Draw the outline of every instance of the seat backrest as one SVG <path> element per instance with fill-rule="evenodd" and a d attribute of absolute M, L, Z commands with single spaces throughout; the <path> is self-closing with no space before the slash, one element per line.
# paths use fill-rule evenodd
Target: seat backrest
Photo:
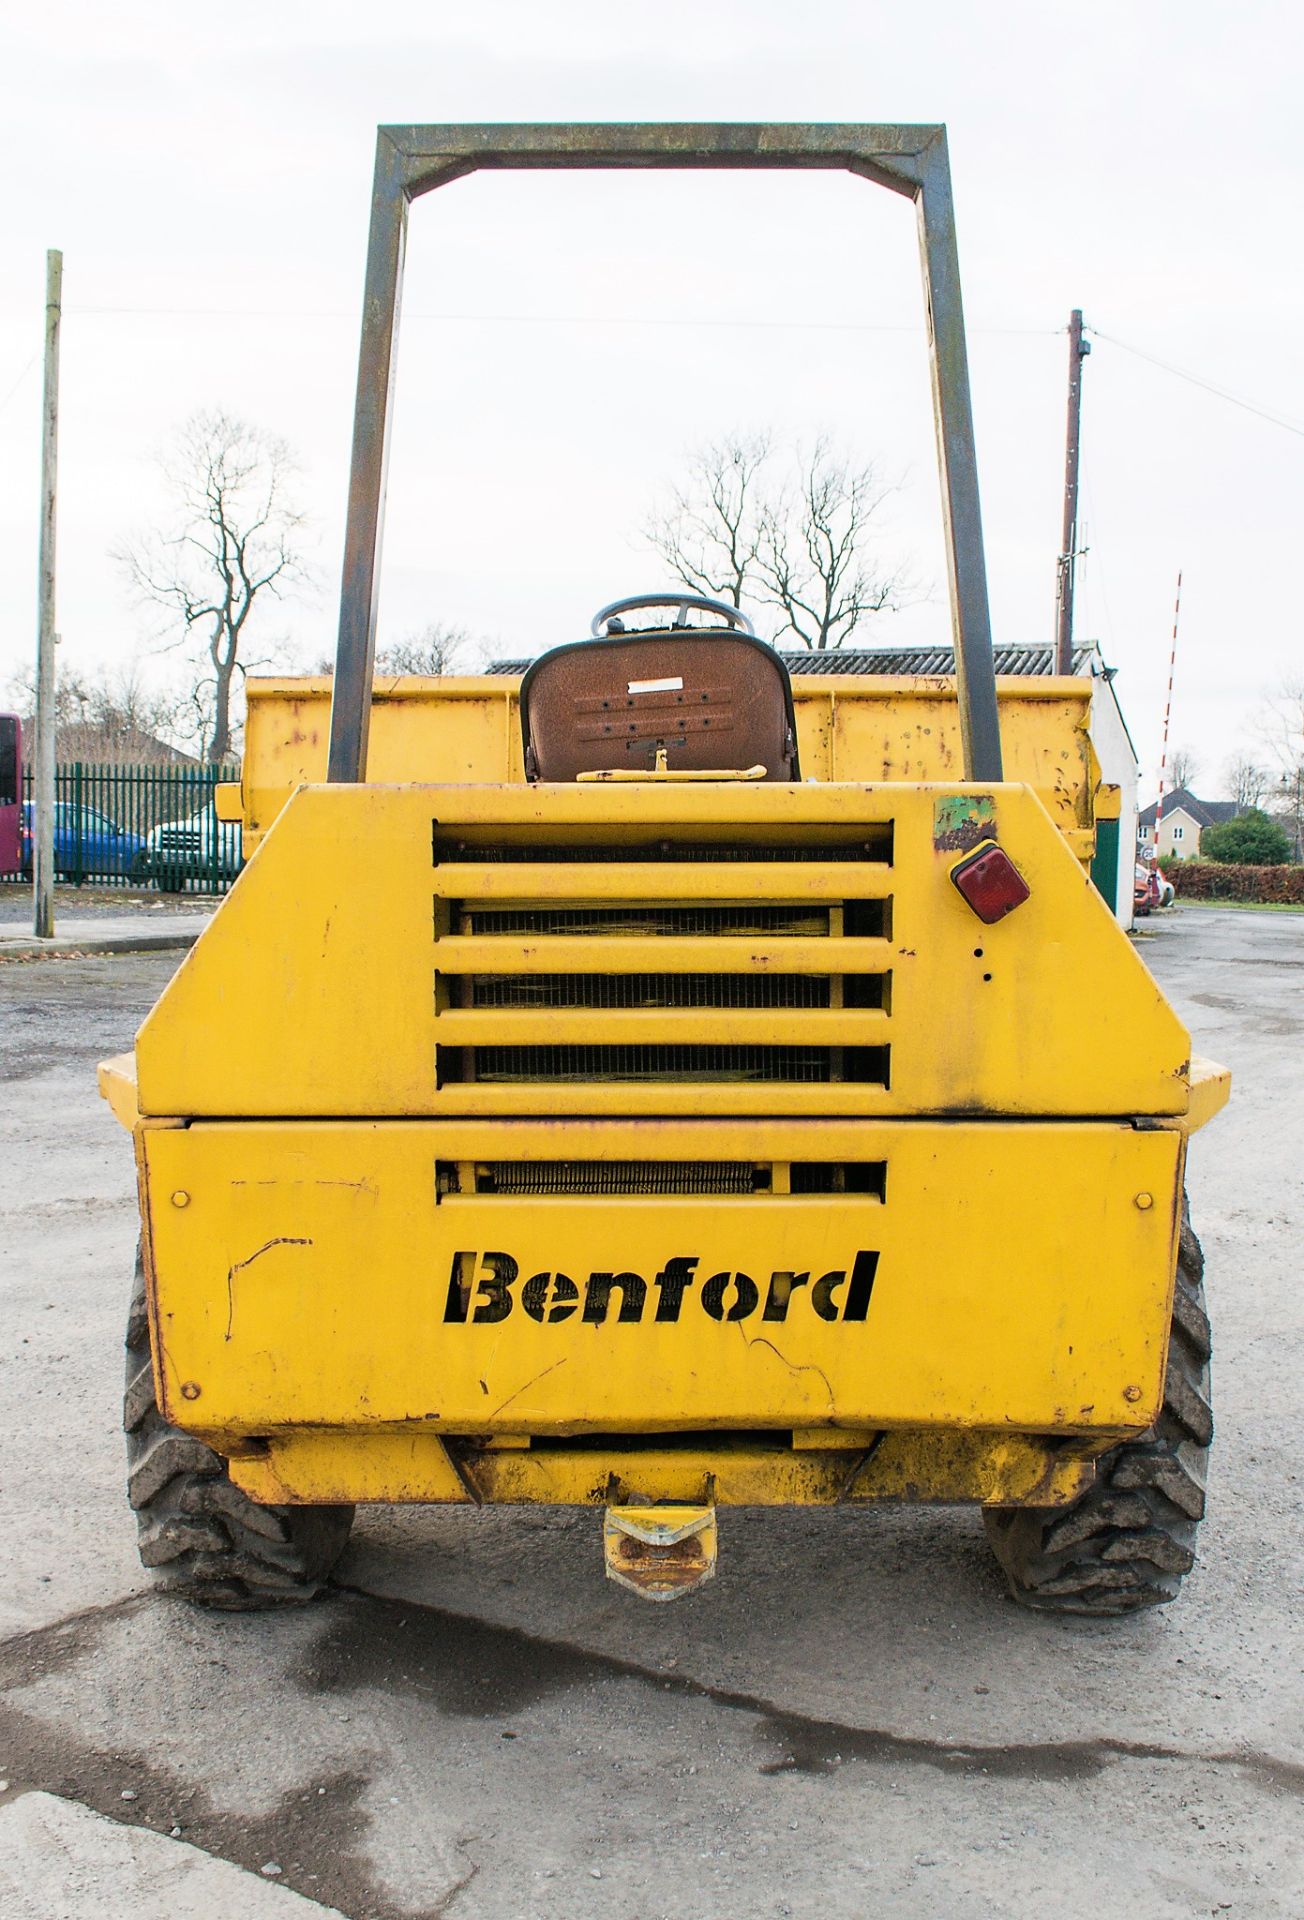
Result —
<path fill-rule="evenodd" d="M 749 635 L 721 630 L 680 629 L 617 635 L 557 647 L 536 660 L 523 677 L 520 699 L 527 779 L 569 783 L 581 773 L 617 769 L 652 773 L 659 748 L 665 750 L 669 771 L 741 770 L 760 764 L 768 781 L 797 781 L 799 774 L 791 685 L 786 667 L 771 647 Z"/>

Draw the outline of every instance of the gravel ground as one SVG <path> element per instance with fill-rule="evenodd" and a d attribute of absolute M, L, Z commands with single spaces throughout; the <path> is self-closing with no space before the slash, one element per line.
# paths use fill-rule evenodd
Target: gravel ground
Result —
<path fill-rule="evenodd" d="M 0 1523 L 9 1551 L 0 1597 L 0 1909 L 24 1917 L 133 1914 L 167 1910 L 166 1839 L 174 1835 L 175 1885 L 198 1887 L 194 1849 L 242 1870 L 247 1898 L 173 1910 L 261 1915 L 264 1896 L 289 1889 L 359 1920 L 748 1919 L 758 1916 L 987 1920 L 1297 1916 L 1304 1911 L 1300 1466 L 1304 1325 L 1298 1270 L 1304 1128 L 1304 918 L 1188 908 L 1150 922 L 1138 944 L 1207 1053 L 1235 1070 L 1234 1104 L 1193 1146 L 1190 1186 L 1209 1261 L 1219 1427 L 1201 1561 L 1176 1606 L 1127 1623 L 1062 1622 L 1022 1614 L 1004 1599 L 975 1514 L 945 1511 L 726 1513 L 718 1580 L 681 1606 L 652 1609 L 604 1583 L 596 1518 L 568 1513 L 365 1510 L 331 1598 L 288 1617 L 206 1617 L 148 1594 L 121 1491 L 120 1344 L 135 1228 L 130 1151 L 91 1089 L 96 1058 L 123 1049 L 171 970 L 172 956 L 138 955 L 0 967 L 0 1207 L 3 1211 Z M 100 1852 L 79 1838 L 77 1900 L 69 1905 L 73 1847 L 60 1825 L 108 1835 Z"/>

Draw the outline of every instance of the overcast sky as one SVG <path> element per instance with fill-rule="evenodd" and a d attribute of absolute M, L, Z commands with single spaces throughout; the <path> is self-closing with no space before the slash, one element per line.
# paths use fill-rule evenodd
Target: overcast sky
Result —
<path fill-rule="evenodd" d="M 1077 636 L 1101 641 L 1148 775 L 1157 769 L 1175 575 L 1186 573 L 1173 738 L 1195 750 L 1210 794 L 1281 676 L 1302 670 L 1298 589 L 1304 425 L 1301 355 L 1299 20 L 1285 5 L 942 0 L 909 9 L 875 0 L 659 0 L 656 6 L 485 0 L 476 5 L 226 0 L 221 10 L 127 0 L 6 7 L 0 34 L 0 142 L 7 193 L 0 275 L 0 687 L 33 651 L 44 249 L 65 251 L 58 623 L 70 662 L 127 659 L 144 637 L 108 552 L 159 509 L 151 460 L 190 410 L 218 404 L 288 438 L 300 457 L 322 590 L 272 620 L 310 657 L 332 648 L 374 133 L 378 121 L 712 119 L 947 121 L 954 172 L 995 630 L 1002 642 L 1050 638 L 1061 496 L 1067 316 L 1078 305 L 1100 334 L 1084 374 L 1084 561 Z M 831 435 L 900 480 L 884 538 L 935 585 L 931 597 L 874 625 L 871 641 L 944 640 L 948 627 L 913 213 L 906 202 L 847 176 L 479 175 L 420 201 L 412 220 L 381 607 L 382 642 L 439 617 L 516 654 L 580 635 L 600 602 L 661 583 L 638 529 L 692 444 L 734 428 Z M 1293 424 L 1290 432 L 1150 364 L 1130 348 L 1177 365 Z"/>

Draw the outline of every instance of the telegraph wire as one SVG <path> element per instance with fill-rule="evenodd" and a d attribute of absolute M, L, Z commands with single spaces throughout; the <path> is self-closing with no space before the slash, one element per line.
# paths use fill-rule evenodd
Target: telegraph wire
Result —
<path fill-rule="evenodd" d="M 816 332 L 824 333 L 925 335 L 920 324 L 837 321 L 582 314 L 536 314 L 409 310 L 403 317 L 412 323 L 495 324 L 522 326 L 562 326 Z M 326 320 L 356 322 L 356 311 L 340 309 L 327 310 L 128 306 L 83 306 L 67 308 L 64 318 L 129 316 L 171 318 Z M 1304 438 L 1304 426 L 1199 375 L 1098 327 L 1087 326 L 1089 335 L 1295 436 Z M 1064 334 L 1065 327 L 972 327 L 968 329 L 970 337 L 1050 338 Z M 0 403 L 0 412 L 9 404 L 38 356 L 33 355 Z"/>
<path fill-rule="evenodd" d="M 1188 370 L 1175 365 L 1093 326 L 1088 329 L 1093 337 L 1105 341 L 1166 372 L 1259 418 L 1299 437 L 1304 437 L 1304 427 L 1266 409 Z"/>
<path fill-rule="evenodd" d="M 11 386 L 0 401 L 0 414 L 4 411 L 18 392 L 28 374 L 35 365 L 39 355 L 39 351 L 32 354 Z"/>
<path fill-rule="evenodd" d="M 403 322 L 420 322 L 601 327 L 765 330 L 907 334 L 923 337 L 926 331 L 922 323 L 887 323 L 768 319 L 586 314 L 546 314 L 405 310 Z M 67 308 L 67 313 L 81 317 L 124 316 L 254 319 L 278 318 L 358 321 L 354 310 L 220 309 L 202 307 L 88 306 Z M 975 327 L 968 328 L 970 335 L 1049 338 L 1063 332 L 1064 328 Z"/>

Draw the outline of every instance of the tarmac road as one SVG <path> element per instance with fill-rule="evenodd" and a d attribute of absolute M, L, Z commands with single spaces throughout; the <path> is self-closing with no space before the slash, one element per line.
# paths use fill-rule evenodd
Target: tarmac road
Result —
<path fill-rule="evenodd" d="M 1300 1528 L 1304 1366 L 1300 1167 L 1304 1164 L 1304 916 L 1187 908 L 1147 923 L 1141 949 L 1193 1029 L 1197 1049 L 1233 1066 L 1234 1104 L 1194 1145 L 1189 1185 L 1208 1260 L 1219 1428 L 1200 1563 L 1174 1607 L 1122 1623 L 1062 1622 L 1023 1614 L 1006 1601 L 976 1515 L 961 1511 L 725 1513 L 718 1580 L 682 1605 L 653 1609 L 605 1583 L 594 1515 L 365 1509 L 331 1598 L 290 1616 L 209 1617 L 149 1595 L 122 1492 L 121 1339 L 135 1231 L 131 1152 L 92 1090 L 94 1060 L 125 1047 L 176 958 L 157 954 L 0 965 L 1 1520 L 7 1568 L 0 1583 L 0 1911 L 10 1920 L 78 1916 L 304 1916 L 325 1907 L 365 1920 L 631 1920 L 892 1915 L 894 1920 L 1080 1920 L 1304 1914 L 1304 1531 Z"/>

